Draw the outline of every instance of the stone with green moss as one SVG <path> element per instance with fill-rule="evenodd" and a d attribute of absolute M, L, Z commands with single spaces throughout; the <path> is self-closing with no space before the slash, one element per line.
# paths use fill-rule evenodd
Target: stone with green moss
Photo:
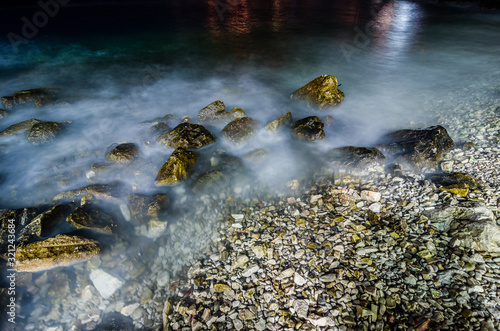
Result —
<path fill-rule="evenodd" d="M 206 145 L 213 143 L 215 140 L 214 136 L 204 127 L 202 125 L 186 122 L 180 124 L 171 131 L 167 133 L 161 135 L 156 141 L 160 144 L 172 148 L 200 148 Z"/>
<path fill-rule="evenodd" d="M 34 125 L 41 122 L 40 120 L 36 119 L 33 118 L 22 122 L 16 123 L 8 127 L 2 131 L 0 132 L 0 136 L 10 135 L 14 135 L 26 132 L 27 131 Z"/>
<path fill-rule="evenodd" d="M 87 203 L 75 209 L 67 218 L 67 222 L 72 225 L 78 229 L 83 229 L 90 230 L 106 234 L 112 234 L 115 227 L 116 229 L 116 224 L 113 218 L 102 210 L 96 206 L 90 203 Z"/>
<path fill-rule="evenodd" d="M 122 165 L 127 164 L 137 158 L 140 154 L 139 148 L 133 143 L 124 143 L 116 146 L 107 153 L 105 157 L 107 161 L 111 161 Z"/>
<path fill-rule="evenodd" d="M 292 116 L 291 111 L 287 113 L 282 115 L 278 118 L 272 121 L 265 126 L 265 129 L 271 134 L 276 135 L 284 128 L 289 127 L 292 122 Z"/>
<path fill-rule="evenodd" d="M 242 117 L 234 120 L 229 123 L 225 126 L 221 132 L 221 136 L 222 136 L 236 146 L 239 146 L 244 144 L 253 138 L 258 130 L 261 126 L 259 122 L 251 118 L 247 117 Z"/>
<path fill-rule="evenodd" d="M 246 116 L 245 112 L 242 108 L 235 107 L 230 111 L 225 111 L 225 105 L 222 101 L 218 100 L 208 105 L 202 109 L 198 113 L 198 118 L 201 124 L 216 124 L 225 123 L 229 122 L 234 119 Z"/>
<path fill-rule="evenodd" d="M 337 78 L 331 75 L 321 75 L 308 83 L 296 91 L 292 93 L 291 98 L 295 100 L 303 100 L 310 105 L 322 109 L 327 109 L 341 104 L 345 97 L 344 93 L 338 88 L 339 86 Z"/>
<path fill-rule="evenodd" d="M 319 117 L 315 116 L 308 116 L 310 117 L 303 118 L 295 122 L 290 126 L 290 130 L 293 137 L 299 140 L 304 141 L 325 140 L 325 133 L 323 130 L 324 124 Z"/>
<path fill-rule="evenodd" d="M 33 105 L 38 108 L 46 104 L 52 103 L 56 101 L 60 98 L 61 91 L 59 89 L 51 88 L 36 88 L 34 89 L 22 90 L 14 93 L 12 96 L 7 96 L 0 98 L 3 105 L 8 111 L 20 106 Z"/>
<path fill-rule="evenodd" d="M 196 162 L 197 158 L 196 152 L 188 151 L 184 148 L 177 148 L 170 156 L 167 161 L 162 167 L 159 172 L 156 178 L 155 183 L 157 185 L 173 185 L 178 183 L 186 179 L 190 170 Z"/>
<path fill-rule="evenodd" d="M 40 122 L 33 125 L 26 133 L 27 140 L 34 145 L 44 144 L 53 140 L 63 130 L 67 123 L 71 123 L 71 121 L 67 121 L 63 122 Z"/>

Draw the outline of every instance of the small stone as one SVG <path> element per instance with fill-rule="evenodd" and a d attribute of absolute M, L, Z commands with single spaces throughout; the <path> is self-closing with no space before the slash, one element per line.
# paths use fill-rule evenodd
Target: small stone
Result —
<path fill-rule="evenodd" d="M 245 277 L 249 277 L 253 274 L 257 272 L 259 270 L 259 266 L 254 264 L 248 267 L 242 272 L 242 276 Z"/>
<path fill-rule="evenodd" d="M 239 319 L 243 320 L 243 321 L 255 319 L 255 314 L 253 313 L 248 309 L 241 310 L 238 314 Z"/>
<path fill-rule="evenodd" d="M 304 227 L 306 226 L 306 220 L 302 218 L 298 218 L 300 219 L 297 219 L 296 224 L 297 226 Z"/>
<path fill-rule="evenodd" d="M 245 255 L 239 255 L 237 259 L 233 263 L 231 266 L 231 270 L 238 269 L 236 268 L 243 267 L 249 260 L 249 258 Z"/>
<path fill-rule="evenodd" d="M 374 191 L 362 190 L 360 195 L 362 200 L 365 200 L 371 203 L 379 202 L 381 197 L 381 193 L 379 192 Z"/>
<path fill-rule="evenodd" d="M 299 286 L 305 285 L 304 284 L 308 281 L 303 277 L 299 274 L 300 273 L 295 272 L 294 277 L 294 283 Z"/>
<path fill-rule="evenodd" d="M 141 305 L 138 303 L 133 303 L 135 304 L 128 305 L 123 307 L 120 311 L 121 314 L 125 316 L 129 316 Z"/>
<path fill-rule="evenodd" d="M 94 286 L 98 291 L 104 299 L 110 298 L 116 291 L 122 287 L 123 283 L 120 279 L 100 269 L 95 269 L 90 274 L 90 278 Z"/>
<path fill-rule="evenodd" d="M 216 293 L 220 293 L 225 292 L 231 290 L 231 287 L 225 284 L 217 284 L 214 286 L 214 290 Z"/>
<path fill-rule="evenodd" d="M 307 300 L 295 300 L 293 305 L 294 307 L 295 312 L 297 313 L 298 317 L 303 318 L 307 318 L 308 314 L 309 306 L 309 304 Z"/>

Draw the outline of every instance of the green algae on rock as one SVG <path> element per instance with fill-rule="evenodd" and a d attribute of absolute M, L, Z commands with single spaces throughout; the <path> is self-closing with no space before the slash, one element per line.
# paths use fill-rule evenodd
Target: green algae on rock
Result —
<path fill-rule="evenodd" d="M 66 123 L 71 123 L 71 121 L 66 121 L 64 122 L 42 122 L 36 123 L 32 126 L 28 130 L 26 134 L 27 140 L 34 145 L 44 144 L 51 141 L 62 131 Z"/>
<path fill-rule="evenodd" d="M 206 145 L 213 143 L 215 140 L 214 136 L 204 127 L 198 124 L 194 124 L 186 122 L 180 124 L 171 131 L 162 135 L 158 137 L 157 142 L 164 146 L 172 148 L 200 148 Z"/>
<path fill-rule="evenodd" d="M 226 123 L 234 119 L 246 116 L 245 112 L 242 108 L 235 107 L 230 111 L 225 111 L 225 105 L 222 101 L 218 100 L 208 105 L 202 109 L 198 113 L 198 118 L 201 124 L 209 124 Z"/>
<path fill-rule="evenodd" d="M 242 117 L 234 120 L 229 123 L 225 126 L 221 132 L 221 135 L 237 147 L 247 142 L 254 137 L 257 131 L 260 127 L 260 123 L 252 118 L 246 117 Z"/>
<path fill-rule="evenodd" d="M 291 112 L 287 112 L 276 119 L 272 121 L 265 126 L 265 129 L 271 134 L 276 135 L 284 128 L 289 126 L 292 122 L 292 116 Z"/>
<path fill-rule="evenodd" d="M 18 247 L 15 254 L 15 263 L 14 268 L 19 272 L 35 272 L 53 269 L 57 267 L 66 266 L 76 263 L 85 261 L 99 256 L 101 250 L 98 241 L 77 236 L 65 235 L 57 235 L 55 237 L 29 244 L 23 247 Z"/>
<path fill-rule="evenodd" d="M 146 195 L 144 194 L 131 194 L 126 197 L 128 203 L 132 219 L 136 219 L 140 220 L 153 217 L 158 217 L 159 215 L 167 210 L 170 204 L 170 201 L 167 195 L 163 194 Z"/>
<path fill-rule="evenodd" d="M 41 122 L 40 120 L 36 119 L 33 118 L 28 120 L 11 125 L 2 131 L 0 132 L 0 136 L 11 135 L 19 134 L 27 131 L 34 125 Z"/>
<path fill-rule="evenodd" d="M 139 148 L 133 143 L 124 143 L 118 145 L 108 152 L 105 157 L 107 161 L 111 161 L 123 165 L 129 163 L 140 155 Z"/>
<path fill-rule="evenodd" d="M 0 98 L 3 105 L 7 110 L 11 110 L 19 106 L 29 105 L 30 104 L 34 105 L 38 108 L 46 104 L 53 103 L 59 98 L 60 90 L 53 88 L 36 88 L 34 89 L 22 90 L 14 93 L 12 96 L 7 96 Z"/>
<path fill-rule="evenodd" d="M 88 186 L 75 189 L 63 192 L 55 196 L 53 200 L 73 199 L 79 197 L 89 194 L 101 199 L 109 200 L 113 200 L 122 197 L 125 190 L 125 186 L 119 182 L 114 182 L 107 184 L 93 184 Z"/>
<path fill-rule="evenodd" d="M 197 158 L 196 152 L 188 151 L 184 148 L 177 148 L 170 156 L 160 170 L 156 178 L 155 183 L 157 185 L 173 185 L 178 183 L 188 177 L 188 172 L 196 162 Z"/>
<path fill-rule="evenodd" d="M 91 204 L 84 204 L 84 205 L 75 209 L 67 218 L 67 222 L 72 225 L 79 229 L 86 229 L 106 234 L 112 234 L 113 230 L 116 226 L 114 219 L 109 215 L 104 212 Z"/>
<path fill-rule="evenodd" d="M 324 125 L 320 118 L 316 116 L 308 116 L 310 117 L 303 118 L 295 122 L 290 126 L 290 130 L 293 137 L 299 140 L 304 141 L 325 140 L 325 132 L 323 131 Z"/>
<path fill-rule="evenodd" d="M 321 75 L 291 94 L 291 98 L 295 100 L 303 100 L 308 104 L 316 107 L 320 109 L 327 109 L 339 105 L 344 100 L 345 96 L 343 92 L 338 89 L 339 84 L 337 78 L 331 75 Z"/>

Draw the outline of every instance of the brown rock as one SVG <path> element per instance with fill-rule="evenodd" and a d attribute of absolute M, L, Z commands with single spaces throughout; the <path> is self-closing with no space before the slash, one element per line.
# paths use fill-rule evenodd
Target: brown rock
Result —
<path fill-rule="evenodd" d="M 240 108 L 235 107 L 230 111 L 225 111 L 225 106 L 223 102 L 219 100 L 213 102 L 199 111 L 198 116 L 199 121 L 204 124 L 209 124 L 226 123 L 234 119 L 246 116 L 244 110 Z"/>
<path fill-rule="evenodd" d="M 289 127 L 292 122 L 292 116 L 291 111 L 287 113 L 282 115 L 278 118 L 272 121 L 265 126 L 265 129 L 271 134 L 277 135 L 284 127 Z"/>
<path fill-rule="evenodd" d="M 316 116 L 311 116 L 299 120 L 295 122 L 291 125 L 290 130 L 292 134 L 296 139 L 305 141 L 325 140 L 325 132 L 323 131 L 324 125 L 320 118 Z"/>
<path fill-rule="evenodd" d="M 186 122 L 180 124 L 170 132 L 163 134 L 158 138 L 157 142 L 165 146 L 173 148 L 199 148 L 212 143 L 216 140 L 211 133 L 201 125 Z"/>
<path fill-rule="evenodd" d="M 238 118 L 232 121 L 225 126 L 221 132 L 221 136 L 222 136 L 228 140 L 236 146 L 241 145 L 247 142 L 252 138 L 253 138 L 257 131 L 260 127 L 260 123 L 252 118 L 246 117 L 241 117 L 243 118 Z"/>
<path fill-rule="evenodd" d="M 177 148 L 170 156 L 167 161 L 162 167 L 159 172 L 155 181 L 155 185 L 174 185 L 187 178 L 189 171 L 195 163 L 197 159 L 196 153 L 187 150 L 183 148 Z"/>
<path fill-rule="evenodd" d="M 337 78 L 331 75 L 322 75 L 309 82 L 304 86 L 293 93 L 292 92 L 291 98 L 297 100 L 303 100 L 310 105 L 317 107 L 321 109 L 325 109 L 337 106 L 344 100 L 345 96 L 343 92 L 338 89 L 339 84 Z"/>
<path fill-rule="evenodd" d="M 136 145 L 132 143 L 123 143 L 125 144 L 120 144 L 115 147 L 107 153 L 105 157 L 107 161 L 112 161 L 118 164 L 124 165 L 129 163 L 140 155 L 140 151 Z"/>

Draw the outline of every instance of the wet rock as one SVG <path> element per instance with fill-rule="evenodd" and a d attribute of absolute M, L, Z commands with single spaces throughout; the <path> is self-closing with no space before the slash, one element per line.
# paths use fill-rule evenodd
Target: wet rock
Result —
<path fill-rule="evenodd" d="M 443 154 L 451 150 L 455 144 L 444 127 L 438 125 L 423 129 L 409 130 L 401 130 L 393 132 L 387 135 L 383 144 L 377 146 L 385 155 L 395 160 L 399 163 L 406 163 L 416 168 L 420 168 L 424 166 L 435 166 L 442 158 Z"/>
<path fill-rule="evenodd" d="M 354 169 L 362 169 L 371 167 L 385 163 L 385 156 L 376 148 L 371 148 L 348 146 L 346 147 L 336 148 L 332 150 L 327 154 L 326 158 L 332 167 L 345 169 L 349 168 Z"/>
<path fill-rule="evenodd" d="M 236 146 L 242 145 L 252 139 L 260 127 L 260 123 L 252 118 L 246 117 L 241 117 L 243 118 L 238 118 L 232 121 L 225 126 L 221 132 L 221 136 L 225 138 Z"/>
<path fill-rule="evenodd" d="M 159 172 L 156 178 L 155 183 L 157 185 L 173 185 L 178 183 L 188 177 L 188 173 L 195 163 L 197 159 L 196 153 L 187 150 L 183 148 L 177 148 L 170 156 L 167 161 L 162 167 Z"/>
<path fill-rule="evenodd" d="M 26 133 L 27 139 L 31 144 L 37 145 L 49 142 L 53 140 L 63 129 L 67 123 L 71 123 L 71 121 L 66 121 L 64 122 L 41 122 L 34 124 Z"/>
<path fill-rule="evenodd" d="M 132 318 L 116 312 L 113 313 L 109 313 L 103 316 L 101 323 L 94 328 L 94 331 L 131 331 L 135 330 Z"/>
<path fill-rule="evenodd" d="M 299 140 L 306 141 L 325 140 L 325 132 L 323 131 L 324 125 L 320 118 L 316 116 L 311 116 L 299 120 L 293 123 L 290 127 L 291 132 L 294 137 Z"/>
<path fill-rule="evenodd" d="M 308 83 L 304 86 L 293 93 L 292 92 L 291 98 L 297 100 L 305 100 L 307 103 L 320 109 L 326 109 L 334 106 L 338 106 L 344 100 L 345 96 L 343 92 L 338 89 L 339 85 L 336 77 L 331 75 L 321 75 Z"/>
<path fill-rule="evenodd" d="M 12 235 L 17 236 L 23 227 L 30 223 L 33 218 L 38 214 L 37 210 L 34 208 L 23 208 L 10 210 L 5 211 L 0 218 L 0 251 L 1 253 L 8 244 L 9 234 Z"/>
<path fill-rule="evenodd" d="M 161 136 L 168 133 L 172 130 L 171 129 L 168 124 L 163 122 L 159 122 L 154 124 L 148 129 L 144 135 L 142 140 L 143 140 L 145 145 L 148 146 L 154 145 L 160 136 Z"/>
<path fill-rule="evenodd" d="M 55 206 L 49 210 L 42 213 L 38 215 L 24 228 L 20 232 L 21 237 L 20 240 L 21 242 L 25 242 L 29 240 L 32 236 L 45 237 L 51 236 L 55 234 L 57 230 L 59 225 L 63 223 L 68 215 L 77 207 L 77 203 L 73 202 L 66 204 L 60 204 Z"/>
<path fill-rule="evenodd" d="M 255 164 L 258 164 L 265 160 L 269 155 L 269 151 L 264 149 L 258 149 L 245 154 L 243 157 L 244 160 Z"/>
<path fill-rule="evenodd" d="M 291 111 L 287 113 L 282 115 L 278 118 L 272 121 L 265 126 L 265 128 L 269 134 L 277 135 L 283 128 L 288 127 L 289 127 L 292 122 L 292 116 Z"/>
<path fill-rule="evenodd" d="M 334 125 L 335 121 L 333 117 L 330 115 L 328 115 L 324 117 L 323 122 L 324 122 L 326 127 L 330 127 Z"/>
<path fill-rule="evenodd" d="M 213 143 L 215 140 L 214 136 L 206 129 L 202 125 L 185 122 L 180 124 L 170 132 L 163 134 L 158 138 L 157 142 L 162 145 L 172 148 L 200 148 L 206 145 Z"/>
<path fill-rule="evenodd" d="M 124 184 L 117 182 L 106 184 L 94 184 L 84 187 L 60 193 L 54 197 L 54 200 L 72 199 L 83 196 L 89 194 L 102 199 L 109 200 L 113 200 L 121 198 L 126 190 L 126 186 Z"/>
<path fill-rule="evenodd" d="M 219 100 L 213 102 L 199 111 L 198 116 L 200 123 L 205 124 L 209 124 L 226 123 L 237 118 L 244 117 L 246 116 L 245 112 L 243 109 L 235 107 L 230 111 L 225 111 L 225 106 L 223 102 Z"/>
<path fill-rule="evenodd" d="M 19 272 L 36 272 L 50 269 L 62 266 L 67 266 L 76 263 L 86 261 L 98 256 L 100 252 L 100 246 L 97 241 L 77 236 L 63 235 L 56 235 L 58 236 L 41 241 L 29 244 L 23 247 L 18 247 L 16 251 L 15 258 L 16 262 L 14 268 Z"/>
<path fill-rule="evenodd" d="M 455 172 L 453 173 L 441 173 L 428 175 L 427 179 L 438 185 L 443 186 L 443 188 L 455 185 L 463 185 L 468 188 L 472 189 L 476 189 L 480 188 L 484 186 L 484 182 L 468 174 L 459 172 Z"/>
<path fill-rule="evenodd" d="M 193 192 L 210 191 L 218 191 L 223 188 L 228 181 L 228 179 L 220 170 L 215 170 L 210 172 L 206 173 L 196 180 L 196 182 L 193 188 Z"/>
<path fill-rule="evenodd" d="M 108 152 L 105 156 L 106 160 L 114 162 L 118 164 L 124 165 L 129 163 L 140 155 L 140 152 L 137 146 L 133 143 L 124 143 L 118 145 Z"/>
<path fill-rule="evenodd" d="M 112 234 L 115 227 L 116 229 L 116 224 L 113 218 L 99 208 L 87 203 L 82 206 L 75 209 L 67 218 L 67 222 L 72 225 L 78 229 L 86 229 L 106 234 Z"/>
<path fill-rule="evenodd" d="M 149 217 L 157 217 L 166 211 L 170 205 L 170 201 L 167 195 L 161 194 L 150 195 L 140 194 L 132 194 L 127 196 L 127 201 L 129 205 L 130 211 L 132 218 L 138 220 L 145 219 Z"/>
<path fill-rule="evenodd" d="M 0 99 L 3 105 L 7 110 L 11 110 L 19 106 L 34 105 L 38 108 L 46 104 L 52 103 L 59 98 L 60 90 L 52 88 L 37 88 L 35 89 L 24 90 L 16 92 L 11 96 L 7 96 Z"/>
<path fill-rule="evenodd" d="M 7 116 L 8 114 L 8 112 L 3 109 L 0 109 L 0 119 L 1 119 Z"/>
<path fill-rule="evenodd" d="M 34 125 L 41 122 L 40 120 L 35 119 L 31 119 L 18 123 L 12 125 L 0 132 L 0 136 L 11 135 L 13 135 L 23 133 L 27 131 Z"/>

